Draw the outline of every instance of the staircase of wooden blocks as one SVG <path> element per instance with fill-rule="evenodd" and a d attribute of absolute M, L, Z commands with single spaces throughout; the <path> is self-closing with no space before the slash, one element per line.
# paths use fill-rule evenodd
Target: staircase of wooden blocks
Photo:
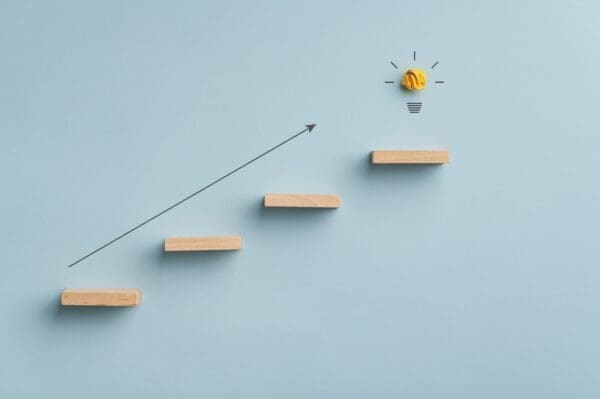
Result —
<path fill-rule="evenodd" d="M 133 288 L 111 289 L 66 289 L 61 292 L 61 305 L 66 306 L 113 307 L 130 307 L 141 304 L 142 290 Z M 169 237 L 164 240 L 164 251 L 168 253 L 179 252 L 232 251 L 242 250 L 242 236 L 208 236 L 206 237 Z M 450 158 L 449 151 L 445 150 L 376 150 L 371 152 L 371 164 L 376 165 L 437 165 L 449 163 Z M 282 208 L 335 209 L 341 207 L 341 200 L 338 195 L 326 194 L 271 194 L 264 195 L 264 208 Z"/>

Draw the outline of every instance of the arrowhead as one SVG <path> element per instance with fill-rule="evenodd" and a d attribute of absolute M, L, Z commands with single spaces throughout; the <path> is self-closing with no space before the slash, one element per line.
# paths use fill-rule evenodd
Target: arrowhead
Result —
<path fill-rule="evenodd" d="M 310 132 L 315 128 L 316 124 L 307 124 L 309 125 L 305 125 L 308 129 L 309 133 Z"/>

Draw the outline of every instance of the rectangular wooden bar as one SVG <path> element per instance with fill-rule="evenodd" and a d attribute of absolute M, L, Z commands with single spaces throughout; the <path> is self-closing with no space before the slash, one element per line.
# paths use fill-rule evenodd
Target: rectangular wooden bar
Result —
<path fill-rule="evenodd" d="M 219 237 L 213 236 L 215 237 L 175 237 L 165 239 L 164 246 L 165 252 L 207 251 L 223 251 L 238 250 L 242 248 L 242 238 L 239 236 L 223 236 Z"/>
<path fill-rule="evenodd" d="M 371 153 L 371 163 L 374 164 L 445 164 L 449 163 L 449 151 L 445 150 L 378 150 Z"/>
<path fill-rule="evenodd" d="M 126 288 L 122 289 L 66 289 L 61 292 L 61 305 L 66 306 L 94 306 L 119 307 L 138 306 L 141 302 L 142 291 L 139 289 L 129 289 Z"/>
<path fill-rule="evenodd" d="M 309 194 L 266 194 L 264 197 L 264 207 L 280 207 L 303 208 L 340 208 L 340 197 L 337 195 Z"/>

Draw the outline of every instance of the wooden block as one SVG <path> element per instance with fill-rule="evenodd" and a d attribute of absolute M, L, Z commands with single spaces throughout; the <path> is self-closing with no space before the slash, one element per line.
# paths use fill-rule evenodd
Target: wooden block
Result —
<path fill-rule="evenodd" d="M 242 238 L 239 236 L 224 236 L 220 237 L 181 237 L 167 238 L 164 243 L 164 248 L 165 252 L 205 251 L 221 251 L 238 250 L 242 248 Z"/>
<path fill-rule="evenodd" d="M 303 208 L 340 208 L 340 197 L 336 195 L 308 194 L 266 194 L 264 197 L 264 207 L 280 207 Z"/>
<path fill-rule="evenodd" d="M 376 151 L 373 151 L 371 155 L 371 163 L 374 164 L 447 164 L 449 161 L 449 151 L 445 150 L 431 150 L 427 151 L 419 150 L 380 150 Z"/>
<path fill-rule="evenodd" d="M 66 289 L 61 292 L 61 304 L 64 306 L 93 306 L 122 307 L 135 306 L 140 305 L 142 293 L 141 289 L 129 289 L 126 288 L 122 289 Z"/>

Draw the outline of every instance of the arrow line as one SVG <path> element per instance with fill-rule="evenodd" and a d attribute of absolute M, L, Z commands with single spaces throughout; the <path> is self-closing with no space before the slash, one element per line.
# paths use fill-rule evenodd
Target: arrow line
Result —
<path fill-rule="evenodd" d="M 239 171 L 249 165 L 296 138 L 305 133 L 313 130 L 316 124 L 307 124 L 305 129 L 297 133 L 278 144 L 255 157 L 220 177 L 211 182 L 168 207 L 145 220 L 92 251 L 83 256 L 67 266 L 70 268 L 90 257 L 111 245 L 161 216 L 180 205 Z"/>

